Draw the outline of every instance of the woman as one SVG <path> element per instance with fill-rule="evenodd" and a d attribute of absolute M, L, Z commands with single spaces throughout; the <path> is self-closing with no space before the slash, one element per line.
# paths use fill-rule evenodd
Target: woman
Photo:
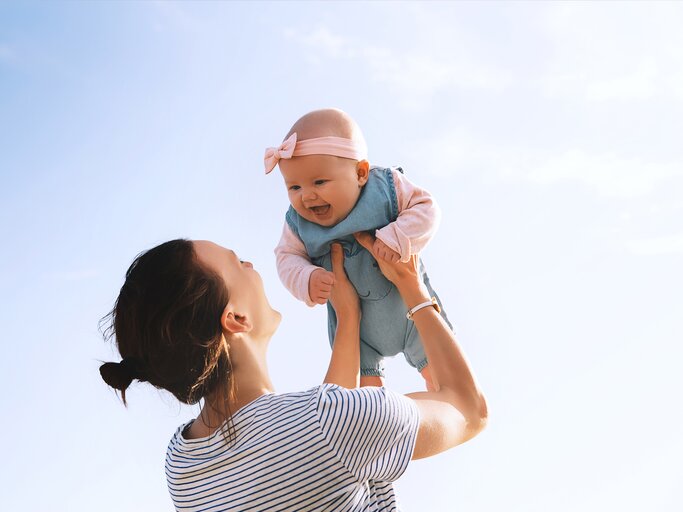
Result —
<path fill-rule="evenodd" d="M 281 315 L 268 304 L 259 274 L 235 253 L 210 242 L 175 240 L 154 248 L 135 258 L 112 312 L 111 330 L 123 359 L 120 363 L 105 363 L 100 370 L 104 381 L 121 392 L 125 404 L 125 390 L 134 378 L 169 391 L 185 404 L 205 400 L 198 418 L 180 427 L 171 440 L 166 456 L 166 472 L 170 494 L 177 510 L 331 511 L 396 510 L 396 503 L 392 483 L 404 472 L 410 460 L 434 455 L 468 440 L 483 429 L 487 415 L 486 401 L 452 332 L 432 305 L 428 292 L 418 277 L 417 256 L 407 263 L 378 261 L 380 270 L 397 287 L 424 342 L 436 390 L 402 396 L 380 387 L 359 387 L 359 334 L 360 312 L 358 298 L 343 269 L 343 252 L 338 244 L 331 247 L 335 282 L 330 300 L 339 320 L 325 384 L 303 392 L 275 394 L 266 365 L 266 352 L 270 338 L 278 327 Z M 357 241 L 368 250 L 374 241 L 370 234 L 358 233 Z"/>

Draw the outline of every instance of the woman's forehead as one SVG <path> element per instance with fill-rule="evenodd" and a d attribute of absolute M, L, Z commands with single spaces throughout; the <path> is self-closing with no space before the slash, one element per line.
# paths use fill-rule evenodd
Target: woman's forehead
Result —
<path fill-rule="evenodd" d="M 215 263 L 220 261 L 224 261 L 227 255 L 235 255 L 234 251 L 228 249 L 208 240 L 197 240 L 192 242 L 198 258 L 203 261 L 209 263 Z"/>

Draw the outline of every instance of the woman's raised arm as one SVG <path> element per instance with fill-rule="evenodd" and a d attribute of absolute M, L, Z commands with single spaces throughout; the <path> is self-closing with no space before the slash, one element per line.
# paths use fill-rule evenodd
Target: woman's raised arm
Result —
<path fill-rule="evenodd" d="M 355 289 L 345 274 L 343 249 L 339 243 L 334 243 L 331 247 L 332 268 L 334 275 L 334 281 L 330 301 L 337 317 L 337 326 L 328 370 L 323 382 L 342 386 L 351 389 L 359 386 L 360 378 L 360 318 L 361 314 L 358 295 Z"/>
<path fill-rule="evenodd" d="M 485 397 L 479 388 L 468 361 L 454 334 L 434 307 L 426 307 L 415 312 L 412 318 L 423 342 L 435 391 L 417 392 L 406 395 L 417 403 L 420 413 L 420 425 L 413 455 L 413 459 L 431 456 L 456 446 L 474 437 L 485 427 L 488 413 Z M 418 270 L 418 256 L 414 254 L 407 263 L 377 261 L 382 272 L 397 288 L 408 309 L 424 302 L 429 302 L 431 298 L 426 286 L 421 281 Z M 360 244 L 371 252 L 374 237 L 367 233 L 357 233 L 356 238 Z"/>

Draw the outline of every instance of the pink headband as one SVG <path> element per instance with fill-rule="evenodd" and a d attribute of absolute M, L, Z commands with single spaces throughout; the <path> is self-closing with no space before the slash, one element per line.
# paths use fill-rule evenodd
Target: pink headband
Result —
<path fill-rule="evenodd" d="M 320 155 L 329 155 L 358 160 L 368 159 L 366 149 L 352 140 L 344 138 L 331 136 L 322 137 L 304 140 L 297 142 L 297 134 L 295 132 L 278 147 L 271 147 L 266 149 L 264 158 L 265 172 L 267 174 L 271 172 L 278 163 L 280 159 L 289 159 L 295 156 Z"/>

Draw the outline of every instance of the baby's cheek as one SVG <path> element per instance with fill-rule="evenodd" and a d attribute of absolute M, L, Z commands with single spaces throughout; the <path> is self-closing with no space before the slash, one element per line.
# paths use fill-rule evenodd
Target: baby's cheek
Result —
<path fill-rule="evenodd" d="M 288 197 L 289 199 L 290 205 L 296 209 L 300 208 L 301 203 L 300 199 L 297 194 L 290 193 Z"/>

